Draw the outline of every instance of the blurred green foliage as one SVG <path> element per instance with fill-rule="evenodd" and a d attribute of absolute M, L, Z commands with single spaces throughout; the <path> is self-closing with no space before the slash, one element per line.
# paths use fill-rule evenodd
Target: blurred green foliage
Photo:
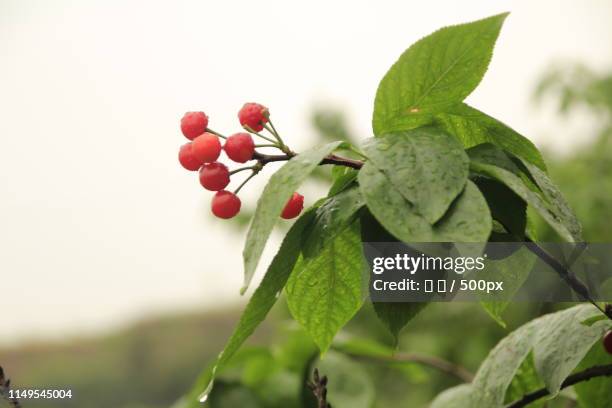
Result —
<path fill-rule="evenodd" d="M 237 309 L 153 320 L 112 335 L 63 343 L 34 344 L 0 350 L 0 362 L 16 388 L 68 388 L 73 390 L 73 399 L 60 401 L 24 401 L 24 408 L 108 408 L 166 408 L 188 390 L 202 367 L 213 359 L 222 347 L 240 314 Z M 432 366 L 414 361 L 390 362 L 377 357 L 380 351 L 388 352 L 395 341 L 376 318 L 371 307 L 365 307 L 338 337 L 324 361 L 319 363 L 314 344 L 293 324 L 287 327 L 288 313 L 285 306 L 281 304 L 219 378 L 209 401 L 210 407 L 253 408 L 314 406 L 313 398 L 304 385 L 310 369 L 317 365 L 330 376 L 329 397 L 334 407 L 359 406 L 381 408 L 403 406 L 424 407 L 440 392 L 461 382 L 459 378 Z M 612 74 L 601 75 L 579 65 L 556 68 L 545 74 L 535 93 L 536 100 L 557 100 L 560 116 L 570 115 L 579 107 L 599 124 L 595 141 L 564 157 L 548 156 L 550 173 L 577 213 L 584 226 L 584 235 L 588 241 L 611 242 L 612 234 L 605 221 L 612 217 Z M 474 372 L 493 346 L 511 330 L 537 315 L 553 310 L 556 306 L 519 304 L 513 305 L 504 316 L 508 329 L 502 328 L 483 312 L 478 304 L 432 304 L 414 319 L 400 336 L 398 349 L 411 355 L 433 356 Z M 353 141 L 345 117 L 340 111 L 323 108 L 314 111 L 311 118 L 320 142 L 332 140 Z M 322 168 L 316 171 L 317 182 L 324 188 L 331 181 L 330 169 Z M 553 239 L 553 233 L 541 225 L 540 240 Z M 236 225 L 245 225 L 251 216 L 247 215 Z M 338 350 L 358 352 L 341 354 Z"/>
<path fill-rule="evenodd" d="M 599 74 L 580 64 L 555 67 L 544 74 L 534 95 L 535 101 L 549 100 L 556 103 L 561 120 L 577 111 L 586 116 L 586 120 L 593 121 L 597 128 L 596 135 L 588 135 L 595 141 L 579 148 L 567 157 L 548 156 L 549 171 L 552 179 L 556 181 L 572 206 L 583 226 L 586 239 L 591 242 L 610 242 L 612 235 L 606 222 L 612 215 L 612 73 Z M 553 240 L 552 232 L 542 225 L 541 241 Z"/>

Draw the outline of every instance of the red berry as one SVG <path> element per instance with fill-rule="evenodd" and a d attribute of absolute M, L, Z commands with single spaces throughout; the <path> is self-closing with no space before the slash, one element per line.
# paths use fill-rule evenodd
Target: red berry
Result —
<path fill-rule="evenodd" d="M 252 159 L 255 149 L 255 145 L 251 136 L 247 133 L 237 133 L 227 138 L 227 139 L 223 147 L 228 157 L 232 160 L 239 163 L 244 163 Z"/>
<path fill-rule="evenodd" d="M 224 189 L 229 184 L 230 180 L 229 170 L 224 164 L 217 162 L 205 164 L 200 168 L 199 176 L 200 182 L 204 188 L 213 191 L 219 191 Z"/>
<path fill-rule="evenodd" d="M 186 169 L 192 171 L 196 171 L 202 166 L 203 162 L 197 158 L 195 156 L 193 152 L 193 147 L 191 142 L 181 145 L 178 155 L 179 161 L 182 166 Z"/>
<path fill-rule="evenodd" d="M 301 212 L 303 208 L 304 198 L 303 196 L 296 192 L 294 192 L 292 196 L 288 201 L 285 206 L 280 216 L 285 219 L 291 219 L 297 217 Z"/>
<path fill-rule="evenodd" d="M 212 213 L 219 218 L 228 219 L 233 217 L 239 213 L 241 206 L 241 202 L 239 198 L 233 193 L 223 190 L 217 192 L 214 196 L 211 205 Z"/>
<path fill-rule="evenodd" d="M 264 124 L 268 122 L 268 115 L 269 113 L 268 108 L 260 104 L 254 103 L 246 103 L 241 109 L 238 114 L 238 117 L 241 125 L 246 128 L 247 127 L 257 132 L 263 130 Z"/>
<path fill-rule="evenodd" d="M 204 163 L 209 163 L 213 162 L 217 160 L 220 154 L 222 148 L 219 139 L 216 135 L 209 133 L 204 133 L 194 139 L 192 145 L 193 155 Z"/>
<path fill-rule="evenodd" d="M 181 131 L 188 139 L 192 140 L 205 132 L 208 125 L 208 118 L 204 112 L 186 112 L 181 121 Z"/>
<path fill-rule="evenodd" d="M 612 331 L 608 331 L 605 335 L 603 339 L 603 346 L 607 353 L 612 354 Z"/>

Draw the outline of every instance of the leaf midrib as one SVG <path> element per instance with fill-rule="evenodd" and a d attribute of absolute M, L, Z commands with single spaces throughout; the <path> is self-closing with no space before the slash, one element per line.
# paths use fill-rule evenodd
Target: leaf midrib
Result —
<path fill-rule="evenodd" d="M 457 64 L 467 53 L 473 49 L 475 45 L 473 44 L 465 49 L 449 66 L 434 82 L 414 103 L 414 104 L 407 109 L 413 109 L 418 108 L 418 104 L 426 97 L 430 94 L 435 87 Z"/>

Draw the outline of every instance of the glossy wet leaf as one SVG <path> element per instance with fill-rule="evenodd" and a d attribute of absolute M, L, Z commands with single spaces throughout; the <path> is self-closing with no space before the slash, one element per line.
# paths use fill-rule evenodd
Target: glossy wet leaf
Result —
<path fill-rule="evenodd" d="M 353 186 L 329 198 L 325 199 L 315 211 L 314 220 L 306 230 L 303 251 L 305 257 L 314 256 L 330 243 L 333 239 L 353 222 L 359 209 L 365 205 L 365 202 L 358 187 L 354 184 Z"/>
<path fill-rule="evenodd" d="M 278 220 L 286 202 L 308 176 L 317 167 L 321 160 L 339 146 L 342 142 L 333 142 L 301 153 L 285 163 L 270 179 L 259 199 L 247 236 L 243 252 L 244 264 L 244 285 L 240 292 L 245 292 L 254 274 L 263 250 L 275 224 Z"/>
<path fill-rule="evenodd" d="M 386 175 L 371 163 L 367 162 L 360 171 L 358 179 L 363 196 L 370 211 L 383 227 L 399 240 L 407 243 L 416 242 L 486 242 L 491 231 L 492 224 L 490 212 L 484 198 L 478 189 L 471 181 L 467 182 L 464 191 L 456 198 L 443 218 L 433 226 L 417 213 L 412 205 L 399 193 Z"/>
<path fill-rule="evenodd" d="M 563 221 L 554 211 L 550 204 L 539 194 L 531 190 L 518 176 L 511 172 L 500 167 L 488 164 L 472 161 L 471 166 L 471 170 L 477 174 L 490 177 L 503 183 L 529 204 L 555 231 L 564 240 L 570 242 L 574 242 L 576 238 L 570 230 L 571 227 L 566 226 Z"/>
<path fill-rule="evenodd" d="M 518 369 L 507 391 L 505 399 L 507 404 L 519 399 L 527 394 L 543 387 L 543 384 L 536 371 L 533 359 L 533 355 L 530 353 L 525 359 Z M 547 402 L 546 399 L 541 399 L 531 403 L 529 408 L 539 408 L 545 406 Z"/>
<path fill-rule="evenodd" d="M 576 216 L 558 188 L 550 179 L 546 173 L 536 166 L 523 159 L 523 164 L 526 166 L 536 183 L 543 193 L 544 196 L 550 204 L 554 212 L 561 221 L 566 227 L 572 236 L 576 241 L 582 241 L 582 228 Z"/>
<path fill-rule="evenodd" d="M 469 172 L 469 159 L 460 143 L 452 136 L 438 129 L 430 127 L 426 127 L 409 131 L 387 134 L 379 138 L 369 139 L 364 145 L 363 150 L 371 162 L 387 176 L 394 187 L 403 197 L 413 205 L 415 211 L 432 224 L 439 220 L 445 213 L 452 202 L 464 188 Z"/>
<path fill-rule="evenodd" d="M 322 352 L 326 351 L 337 332 L 351 319 L 360 308 L 364 300 L 363 279 L 366 266 L 361 244 L 358 222 L 349 227 L 344 229 L 317 254 L 311 257 L 302 257 L 299 261 L 287 284 L 286 290 L 288 306 L 292 315 L 304 328 Z"/>
<path fill-rule="evenodd" d="M 436 115 L 435 122 L 443 129 L 460 139 L 465 148 L 469 148 L 484 143 L 490 143 L 534 165 L 543 171 L 547 168 L 539 151 L 531 141 L 500 121 L 462 102 L 443 112 Z"/>
<path fill-rule="evenodd" d="M 598 314 L 591 305 L 582 305 L 550 315 L 537 326 L 540 332 L 534 345 L 534 360 L 536 369 L 552 396 L 556 395 L 559 391 L 561 384 L 566 377 L 570 375 L 594 344 L 600 340 L 604 334 L 612 325 L 610 320 L 598 322 L 590 326 L 586 326 L 580 323 L 588 318 Z"/>
<path fill-rule="evenodd" d="M 570 375 L 595 342 L 599 340 L 605 331 L 612 327 L 612 321 L 601 321 L 590 327 L 580 324 L 584 320 L 601 313 L 590 304 L 582 304 L 577 306 L 537 318 L 520 327 L 499 342 L 481 365 L 472 384 L 472 406 L 496 408 L 503 406 L 507 390 L 518 370 L 529 353 L 533 352 L 534 366 L 539 378 L 553 396 L 557 394 L 561 382 Z"/>
<path fill-rule="evenodd" d="M 529 276 L 536 260 L 532 253 L 523 247 L 504 259 L 498 260 L 487 259 L 485 262 L 485 268 L 476 274 L 476 279 L 481 279 L 489 281 L 504 281 L 504 288 L 503 292 L 497 293 L 493 292 L 489 294 L 483 293 L 479 295 L 481 305 L 489 315 L 503 327 L 506 326 L 502 315 L 512 300 L 514 295 L 517 293 Z"/>

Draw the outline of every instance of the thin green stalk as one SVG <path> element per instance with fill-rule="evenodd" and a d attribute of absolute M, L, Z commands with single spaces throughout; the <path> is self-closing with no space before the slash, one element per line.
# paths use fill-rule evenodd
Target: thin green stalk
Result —
<path fill-rule="evenodd" d="M 256 166 L 247 166 L 249 167 L 244 167 L 233 170 L 228 173 L 231 175 L 232 175 L 240 172 L 246 170 L 255 170 L 256 168 Z"/>
<path fill-rule="evenodd" d="M 209 128 L 206 129 L 207 132 L 215 135 L 223 139 L 227 139 L 227 137 Z"/>
<path fill-rule="evenodd" d="M 258 173 L 258 171 L 254 170 L 253 171 L 241 184 L 240 184 L 234 192 L 234 194 L 238 194 L 238 193 L 246 183 Z"/>
<path fill-rule="evenodd" d="M 254 131 L 255 130 L 250 129 L 250 132 L 254 134 L 259 137 L 263 138 L 264 139 L 271 143 L 276 144 L 277 144 L 277 141 L 267 137 L 268 136 L 266 136 Z"/>
<path fill-rule="evenodd" d="M 279 147 L 279 145 L 275 143 L 273 144 L 255 144 L 256 149 L 257 148 L 274 147 Z"/>

